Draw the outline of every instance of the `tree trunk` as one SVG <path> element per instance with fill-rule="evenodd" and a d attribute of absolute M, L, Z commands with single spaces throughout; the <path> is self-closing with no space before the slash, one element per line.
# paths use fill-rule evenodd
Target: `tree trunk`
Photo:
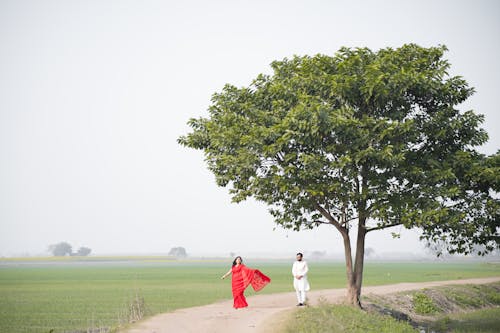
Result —
<path fill-rule="evenodd" d="M 347 302 L 355 306 L 361 307 L 360 299 L 363 273 L 364 259 L 364 252 L 366 231 L 366 227 L 365 225 L 367 217 L 366 210 L 365 211 L 366 202 L 360 202 L 359 219 L 359 223 L 356 247 L 356 256 L 354 266 L 353 263 L 352 252 L 348 226 L 342 226 L 346 224 L 346 219 L 342 219 L 343 223 L 341 224 L 316 202 L 315 205 L 319 212 L 329 220 L 331 224 L 335 226 L 342 236 L 344 245 L 347 282 Z"/>
<path fill-rule="evenodd" d="M 365 224 L 366 218 L 360 217 L 357 237 L 356 250 L 356 254 L 354 266 L 353 268 L 352 263 L 352 258 L 348 264 L 347 259 L 347 252 L 346 250 L 346 268 L 348 272 L 347 287 L 347 299 L 348 303 L 354 306 L 361 307 L 361 301 L 360 301 L 364 264 L 364 259 L 365 239 L 366 233 Z M 351 249 L 349 243 L 349 257 L 351 257 Z M 346 249 L 345 238 L 344 239 L 344 245 Z"/>
<path fill-rule="evenodd" d="M 342 233 L 344 242 L 345 260 L 346 267 L 347 287 L 347 302 L 350 304 L 359 306 L 359 302 L 357 301 L 358 297 L 356 295 L 360 294 L 356 289 L 356 281 L 355 270 L 353 266 L 350 239 L 348 232 Z"/>

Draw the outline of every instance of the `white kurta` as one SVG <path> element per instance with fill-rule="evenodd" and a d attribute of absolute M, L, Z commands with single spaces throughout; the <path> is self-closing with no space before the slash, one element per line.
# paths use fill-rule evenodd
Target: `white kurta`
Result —
<path fill-rule="evenodd" d="M 292 267 L 292 275 L 294 276 L 294 280 L 293 282 L 295 290 L 300 291 L 308 291 L 310 290 L 310 286 L 307 278 L 308 266 L 306 261 L 295 261 Z M 297 279 L 296 275 L 303 276 L 301 279 Z"/>

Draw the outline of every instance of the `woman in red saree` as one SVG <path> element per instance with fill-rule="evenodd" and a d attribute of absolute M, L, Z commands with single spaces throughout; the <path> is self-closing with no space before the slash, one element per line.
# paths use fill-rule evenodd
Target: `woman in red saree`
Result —
<path fill-rule="evenodd" d="M 265 275 L 258 270 L 249 268 L 244 265 L 240 256 L 237 256 L 233 262 L 232 268 L 220 278 L 222 279 L 226 278 L 230 274 L 232 274 L 232 291 L 234 300 L 234 304 L 233 306 L 235 309 L 247 307 L 248 304 L 244 295 L 244 290 L 251 284 L 255 291 L 259 291 L 267 285 L 271 281 L 270 278 Z"/>

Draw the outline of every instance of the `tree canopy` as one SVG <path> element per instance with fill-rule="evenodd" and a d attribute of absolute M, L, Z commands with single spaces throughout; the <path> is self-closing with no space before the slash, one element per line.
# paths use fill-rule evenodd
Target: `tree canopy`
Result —
<path fill-rule="evenodd" d="M 183 247 L 174 247 L 172 248 L 171 248 L 168 254 L 168 255 L 178 257 L 187 257 L 187 253 L 185 248 Z"/>
<path fill-rule="evenodd" d="M 48 251 L 52 253 L 55 256 L 66 256 L 66 255 L 70 256 L 72 253 L 72 247 L 69 243 L 65 242 L 59 242 L 59 243 L 51 245 L 48 247 Z"/>
<path fill-rule="evenodd" d="M 81 256 L 86 256 L 90 255 L 90 254 L 92 250 L 90 248 L 86 247 L 80 247 L 77 252 L 72 255 Z"/>
<path fill-rule="evenodd" d="M 272 63 L 273 75 L 260 75 L 247 87 L 225 86 L 222 91 L 213 95 L 208 117 L 188 120 L 192 132 L 178 139 L 180 144 L 204 151 L 208 166 L 215 176 L 218 186 L 229 186 L 233 201 L 238 202 L 253 197 L 268 204 L 275 222 L 285 228 L 297 230 L 328 224 L 337 228 L 345 240 L 353 226 L 358 226 L 358 249 L 363 248 L 365 233 L 398 225 L 423 229 L 422 239 L 445 242 L 446 251 L 468 253 L 480 243 L 487 252 L 499 247 L 499 224 L 500 152 L 488 157 L 476 150 L 489 139 L 486 133 L 480 126 L 485 118 L 472 111 L 460 111 L 457 107 L 475 92 L 462 77 L 449 75 L 450 63 L 443 57 L 446 46 L 424 48 L 414 44 L 408 44 L 396 49 L 390 48 L 373 51 L 367 48 L 342 48 L 335 55 L 297 56 Z M 346 257 L 351 256 L 350 249 L 346 249 Z"/>

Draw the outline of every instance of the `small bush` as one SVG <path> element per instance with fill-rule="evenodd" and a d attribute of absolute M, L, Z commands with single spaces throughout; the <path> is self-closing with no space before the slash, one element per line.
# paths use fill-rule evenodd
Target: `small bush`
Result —
<path fill-rule="evenodd" d="M 427 295 L 423 293 L 419 292 L 418 292 L 413 295 L 413 306 L 415 313 L 423 315 L 433 314 L 439 312 L 439 310 L 433 302 L 431 298 Z"/>
<path fill-rule="evenodd" d="M 148 313 L 148 311 L 145 304 L 144 297 L 142 297 L 137 291 L 136 293 L 129 302 L 128 307 L 128 311 L 127 316 L 128 322 L 132 323 L 140 320 L 144 318 Z"/>

